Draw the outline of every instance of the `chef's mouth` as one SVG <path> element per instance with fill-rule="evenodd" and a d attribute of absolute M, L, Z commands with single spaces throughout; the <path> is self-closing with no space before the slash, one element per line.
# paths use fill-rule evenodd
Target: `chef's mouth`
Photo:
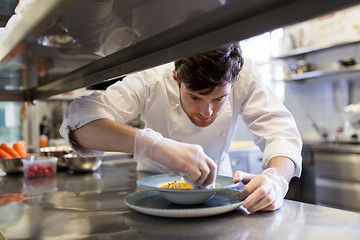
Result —
<path fill-rule="evenodd" d="M 206 121 L 210 120 L 210 117 L 206 118 L 199 116 L 197 116 L 198 120 L 205 122 Z"/>

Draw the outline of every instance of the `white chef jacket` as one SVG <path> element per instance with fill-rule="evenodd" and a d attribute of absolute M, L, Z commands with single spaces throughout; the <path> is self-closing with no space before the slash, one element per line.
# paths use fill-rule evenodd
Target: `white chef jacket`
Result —
<path fill-rule="evenodd" d="M 105 118 L 121 123 L 126 123 L 140 114 L 146 128 L 150 128 L 161 133 L 164 137 L 183 142 L 202 145 L 205 153 L 215 161 L 219 168 L 219 174 L 223 175 L 232 176 L 232 170 L 228 154 L 228 150 L 232 140 L 238 117 L 242 116 L 248 128 L 254 134 L 254 141 L 263 152 L 263 167 L 266 167 L 270 159 L 276 156 L 286 156 L 293 160 L 296 166 L 294 176 L 300 177 L 301 169 L 301 155 L 302 141 L 294 120 L 291 114 L 280 101 L 260 78 L 250 61 L 245 60 L 245 64 L 232 88 L 224 108 L 217 118 L 210 126 L 202 128 L 194 125 L 182 109 L 179 98 L 179 88 L 173 77 L 174 63 L 170 63 L 130 75 L 109 87 L 105 92 L 95 91 L 91 96 L 79 97 L 71 103 L 60 130 L 61 134 L 75 151 L 84 156 L 99 155 L 103 152 L 82 148 L 69 142 L 69 130 L 74 130 L 94 120 Z M 147 162 L 138 161 L 137 170 L 159 173 L 167 172 L 160 165 Z"/>

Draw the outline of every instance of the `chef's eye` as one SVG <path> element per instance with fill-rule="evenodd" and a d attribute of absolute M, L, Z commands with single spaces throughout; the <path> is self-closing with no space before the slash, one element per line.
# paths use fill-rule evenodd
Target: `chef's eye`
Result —
<path fill-rule="evenodd" d="M 190 96 L 191 101 L 192 100 L 196 100 L 194 101 L 201 99 L 198 97 L 194 96 Z"/>
<path fill-rule="evenodd" d="M 223 96 L 214 100 L 219 102 L 223 101 L 225 98 L 225 96 Z"/>

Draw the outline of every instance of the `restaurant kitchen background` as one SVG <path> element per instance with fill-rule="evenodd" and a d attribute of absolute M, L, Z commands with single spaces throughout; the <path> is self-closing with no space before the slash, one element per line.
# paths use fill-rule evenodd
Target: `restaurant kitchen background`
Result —
<path fill-rule="evenodd" d="M 294 180 L 287 197 L 303 201 L 359 211 L 360 181 L 360 150 L 354 150 L 360 142 L 360 107 L 355 104 L 360 104 L 360 21 L 359 17 L 360 6 L 354 6 L 337 12 L 259 35 L 240 42 L 244 55 L 256 63 L 262 76 L 282 100 L 294 116 L 304 142 L 303 159 L 304 157 L 303 174 L 300 180 Z M 114 80 L 54 96 L 45 101 L 37 100 L 32 102 L 33 111 L 31 116 L 27 115 L 24 103 L 4 101 L 0 102 L 0 142 L 13 142 L 26 139 L 30 128 L 37 136 L 33 139 L 40 139 L 40 125 L 45 115 L 48 131 L 48 146 L 60 146 L 64 144 L 58 132 L 67 106 L 75 97 L 90 94 L 95 89 L 104 90 L 109 84 L 122 79 Z M 60 46 L 40 37 L 36 47 L 38 55 L 37 61 L 31 63 L 37 65 L 37 74 L 39 81 L 46 82 L 48 78 L 71 71 L 92 61 L 99 56 L 78 52 L 76 43 L 63 31 L 61 26 L 55 24 L 49 32 L 67 37 L 67 42 Z M 252 142 L 252 138 L 243 122 L 239 121 L 233 144 L 230 151 L 234 168 L 256 173 L 261 172 L 261 152 Z M 321 165 L 317 165 L 315 157 L 321 157 L 324 152 L 328 152 L 327 148 L 319 148 L 319 143 L 334 143 L 342 143 L 337 146 L 343 158 L 350 156 L 350 160 L 343 169 L 358 169 L 353 175 L 345 173 L 344 176 L 331 176 L 316 170 L 317 166 L 327 169 L 327 165 L 320 160 Z M 24 51 L 0 70 L 0 88 L 6 90 L 17 89 L 21 84 L 23 76 L 22 72 L 25 67 L 23 59 L 29 57 Z M 342 200 L 326 201 L 340 193 L 350 197 L 357 196 L 353 204 Z M 35 141 L 30 150 L 35 152 L 40 148 L 40 141 Z M 142 128 L 140 117 L 128 123 Z M 10 16 L 14 7 L 9 9 L 1 8 L 2 14 Z M 350 145 L 352 146 L 350 151 L 345 147 Z M 3 17 L 3 27 L 7 19 Z"/>

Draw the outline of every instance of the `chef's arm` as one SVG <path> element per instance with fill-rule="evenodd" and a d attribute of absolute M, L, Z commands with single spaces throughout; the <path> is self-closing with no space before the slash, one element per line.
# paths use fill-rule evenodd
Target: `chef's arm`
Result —
<path fill-rule="evenodd" d="M 161 134 L 150 129 L 139 129 L 115 122 L 108 119 L 99 119 L 91 122 L 77 129 L 70 132 L 69 136 L 71 141 L 84 148 L 103 151 L 124 152 L 134 154 L 134 159 L 138 161 L 146 161 L 155 162 L 163 166 L 173 173 L 181 175 L 190 183 L 199 186 L 205 186 L 212 185 L 215 180 L 217 169 L 215 162 L 203 152 L 203 148 L 199 145 L 189 144 L 178 142 L 162 136 Z"/>
<path fill-rule="evenodd" d="M 133 154 L 134 152 L 134 142 L 135 136 L 137 129 L 131 126 L 115 122 L 111 120 L 107 119 L 100 119 L 91 122 L 75 130 L 70 131 L 69 136 L 71 141 L 84 148 L 92 149 L 101 151 L 122 152 Z"/>
<path fill-rule="evenodd" d="M 291 179 L 294 175 L 295 168 L 295 164 L 290 158 L 283 156 L 276 156 L 271 159 L 268 165 L 268 168 L 276 168 L 276 169 L 286 180 L 289 183 Z"/>

